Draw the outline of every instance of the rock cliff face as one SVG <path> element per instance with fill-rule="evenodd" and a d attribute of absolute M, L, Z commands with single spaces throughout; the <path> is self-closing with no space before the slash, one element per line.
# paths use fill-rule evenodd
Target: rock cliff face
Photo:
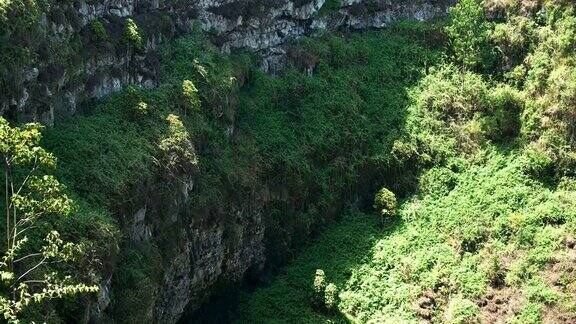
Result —
<path fill-rule="evenodd" d="M 213 286 L 218 283 L 225 284 L 241 281 L 248 271 L 259 272 L 264 266 L 265 259 L 264 236 L 265 229 L 262 214 L 262 203 L 255 195 L 239 201 L 229 201 L 226 210 L 197 211 L 189 213 L 186 191 L 191 187 L 184 182 L 181 199 L 173 203 L 174 211 L 170 220 L 163 220 L 162 227 L 171 222 L 175 225 L 172 230 L 164 234 L 175 235 L 178 248 L 168 260 L 168 266 L 163 269 L 164 274 L 158 289 L 151 314 L 151 321 L 157 323 L 175 323 L 186 309 L 197 309 L 210 295 Z M 152 214 L 154 218 L 164 213 L 165 209 Z M 150 240 L 170 240 L 167 238 L 151 237 Z M 144 226 L 154 227 L 154 224 Z"/>
<path fill-rule="evenodd" d="M 241 48 L 259 52 L 263 57 L 262 69 L 272 72 L 282 69 L 286 52 L 280 46 L 290 39 L 338 28 L 358 29 L 383 27 L 398 19 L 430 20 L 445 14 L 448 0 L 344 0 L 341 4 L 336 0 L 202 0 L 195 1 L 161 0 L 148 1 L 131 0 L 77 0 L 73 1 L 55 1 L 42 10 L 28 33 L 34 33 L 35 40 L 14 39 L 31 56 L 27 60 L 13 66 L 6 64 L 0 97 L 0 113 L 13 119 L 23 121 L 35 120 L 50 124 L 55 120 L 76 113 L 80 103 L 92 98 L 100 98 L 131 84 L 154 88 L 159 75 L 158 45 L 174 37 L 191 31 L 198 25 L 224 51 Z M 135 22 L 135 30 L 130 30 L 129 20 Z M 131 31 L 138 34 L 136 40 L 130 35 Z M 22 35 L 14 35 L 14 38 L 27 38 Z"/>
<path fill-rule="evenodd" d="M 0 113 L 18 121 L 37 120 L 51 125 L 56 120 L 76 113 L 87 99 L 104 97 L 130 84 L 153 88 L 158 81 L 161 63 L 157 51 L 160 44 L 179 35 L 200 30 L 206 32 L 214 44 L 226 52 L 235 49 L 246 49 L 262 54 L 262 69 L 274 73 L 282 69 L 286 59 L 285 42 L 293 38 L 321 33 L 327 30 L 380 28 L 400 19 L 429 20 L 445 15 L 450 0 L 343 0 L 261 0 L 197 0 L 193 1 L 165 0 L 142 1 L 134 0 L 77 0 L 73 1 L 56 1 L 39 15 L 34 27 L 39 34 L 34 42 L 24 43 L 28 51 L 35 54 L 24 64 L 6 67 L 0 89 Z M 231 201 L 226 211 L 191 211 L 187 195 L 194 185 L 193 174 L 174 181 L 174 198 L 167 203 L 155 195 L 153 188 L 142 190 L 141 202 L 127 209 L 126 215 L 118 215 L 125 223 L 126 236 L 133 242 L 170 242 L 174 245 L 162 272 L 162 278 L 147 309 L 137 310 L 146 313 L 149 321 L 157 323 L 175 323 L 186 309 L 193 310 L 199 307 L 216 284 L 241 281 L 249 272 L 258 272 L 264 267 L 267 255 L 264 240 L 266 228 L 262 215 L 268 191 L 261 189 L 240 201 Z M 108 294 L 110 283 L 104 281 L 98 304 L 92 311 L 91 319 L 100 322 L 110 299 Z"/>

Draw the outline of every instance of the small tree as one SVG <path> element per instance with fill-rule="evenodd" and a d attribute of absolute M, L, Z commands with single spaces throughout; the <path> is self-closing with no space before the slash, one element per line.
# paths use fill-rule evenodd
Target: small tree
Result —
<path fill-rule="evenodd" d="M 477 67 L 489 59 L 492 54 L 492 51 L 489 45 L 489 24 L 486 20 L 481 0 L 460 0 L 450 11 L 451 24 L 444 29 L 450 39 L 455 58 L 466 67 L 472 69 Z"/>
<path fill-rule="evenodd" d="M 196 111 L 200 111 L 200 100 L 198 90 L 191 80 L 184 80 L 182 86 L 182 98 L 184 109 L 185 114 L 187 110 Z"/>
<path fill-rule="evenodd" d="M 90 30 L 92 34 L 93 40 L 98 44 L 109 41 L 109 37 L 105 28 L 104 25 L 101 20 L 95 20 L 90 23 Z"/>
<path fill-rule="evenodd" d="M 134 20 L 129 18 L 124 21 L 124 39 L 126 43 L 133 47 L 137 49 L 141 49 L 143 45 L 143 39 L 138 26 Z"/>
<path fill-rule="evenodd" d="M 146 102 L 142 101 L 140 101 L 135 105 L 134 109 L 134 113 L 135 117 L 143 117 L 149 114 L 149 106 Z"/>
<path fill-rule="evenodd" d="M 63 186 L 51 175 L 41 174 L 44 170 L 55 167 L 55 158 L 39 146 L 41 125 L 37 124 L 28 124 L 21 128 L 10 126 L 6 120 L 0 117 L 0 153 L 4 166 L 4 181 L 5 241 L 4 254 L 0 260 L 0 281 L 2 285 L 0 296 L 0 311 L 7 321 L 16 323 L 21 313 L 32 303 L 41 303 L 50 299 L 87 292 L 98 291 L 97 287 L 73 283 L 70 276 L 62 276 L 50 267 L 56 264 L 65 264 L 81 256 L 83 251 L 83 245 L 63 242 L 58 232 L 50 230 L 42 242 L 32 242 L 27 235 L 36 236 L 41 235 L 40 225 L 45 224 L 44 219 L 50 216 L 66 216 L 73 211 L 73 203 L 63 192 Z"/>
<path fill-rule="evenodd" d="M 312 301 L 314 306 L 318 307 L 322 307 L 324 303 L 324 296 L 326 285 L 325 278 L 325 274 L 323 270 L 321 269 L 317 269 L 315 273 L 315 275 L 313 285 L 313 292 Z"/>
<path fill-rule="evenodd" d="M 386 188 L 382 188 L 375 196 L 374 201 L 374 208 L 381 214 L 383 222 L 385 218 L 396 216 L 397 212 L 397 201 L 394 193 Z"/>
<path fill-rule="evenodd" d="M 326 283 L 325 272 L 321 269 L 316 269 L 313 285 L 313 289 L 312 302 L 314 307 L 325 312 L 331 312 L 336 308 L 338 300 L 338 291 L 337 286 L 333 283 Z"/>
<path fill-rule="evenodd" d="M 324 293 L 324 304 L 326 308 L 328 311 L 332 311 L 336 309 L 338 300 L 338 291 L 337 286 L 333 283 L 329 283 L 326 287 Z"/>
<path fill-rule="evenodd" d="M 158 164 L 166 169 L 170 175 L 175 177 L 180 174 L 186 174 L 196 170 L 198 161 L 194 147 L 190 139 L 190 136 L 184 125 L 179 117 L 170 113 L 166 118 L 169 123 L 168 135 L 160 142 L 159 147 L 162 153 L 162 160 L 157 161 Z"/>

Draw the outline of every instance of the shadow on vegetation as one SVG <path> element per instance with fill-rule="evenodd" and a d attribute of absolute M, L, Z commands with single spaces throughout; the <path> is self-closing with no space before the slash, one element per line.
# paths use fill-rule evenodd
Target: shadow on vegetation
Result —
<path fill-rule="evenodd" d="M 99 103 L 88 113 L 75 117 L 46 134 L 45 144 L 60 160 L 59 176 L 78 199 L 90 205 L 122 215 L 132 215 L 143 205 L 140 187 L 170 193 L 172 179 L 158 179 L 158 166 L 155 161 L 159 143 L 168 133 L 167 114 L 178 114 L 195 141 L 200 166 L 190 204 L 199 210 L 228 210 L 230 206 L 243 206 L 255 198 L 250 194 L 268 187 L 263 207 L 266 229 L 267 272 L 249 277 L 247 287 L 222 290 L 216 288 L 215 297 L 198 311 L 184 316 L 181 322 L 274 321 L 281 319 L 296 321 L 306 315 L 314 319 L 325 318 L 310 307 L 310 290 L 315 270 L 322 267 L 328 281 L 343 286 L 353 269 L 367 259 L 375 237 L 383 235 L 374 217 L 346 211 L 352 205 L 364 210 L 370 208 L 374 193 L 384 185 L 402 197 L 415 188 L 417 167 L 409 161 L 402 164 L 391 154 L 395 141 L 403 137 L 410 97 L 409 91 L 432 66 L 442 59 L 441 37 L 434 27 L 407 22 L 390 29 L 304 40 L 295 45 L 296 52 L 291 58 L 293 65 L 283 77 L 272 77 L 253 70 L 238 72 L 231 59 L 202 49 L 196 39 L 180 39 L 169 49 L 164 84 L 154 91 L 130 88 Z M 114 295 L 125 296 L 128 289 L 138 296 L 113 300 L 110 310 L 127 309 L 126 313 L 113 314 L 120 321 L 138 321 L 137 304 L 154 304 L 154 299 L 137 293 L 162 285 L 150 266 L 169 261 L 174 249 L 162 241 L 174 239 L 177 244 L 180 237 L 171 228 L 151 238 L 152 258 L 137 252 L 134 258 L 143 262 L 129 262 L 127 274 L 139 274 L 129 288 L 113 284 Z M 180 99 L 183 79 L 191 79 L 198 85 L 203 105 L 200 112 L 188 112 Z M 259 300 L 261 288 L 271 282 L 270 289 L 279 289 L 276 300 Z M 295 277 L 296 296 L 272 283 Z M 291 314 L 284 314 L 272 305 L 294 303 Z M 313 65 L 313 76 L 299 69 L 303 58 Z M 245 310 L 249 302 L 263 316 L 252 319 Z M 330 244 L 307 244 L 312 234 L 321 233 L 314 241 L 333 240 Z M 240 91 L 230 83 L 232 75 L 239 80 Z M 235 131 L 230 136 L 224 128 L 232 126 Z M 151 212 L 147 218 L 165 219 Z M 121 227 L 131 219 L 119 219 Z M 334 319 L 345 321 L 344 317 L 333 314 Z M 339 217 L 341 223 L 327 226 Z M 211 72 L 207 77 L 202 76 L 206 68 Z M 162 221 L 154 227 L 163 230 Z M 352 221 L 357 215 L 362 221 Z"/>
<path fill-rule="evenodd" d="M 357 208 L 371 211 L 374 193 L 385 185 L 402 198 L 413 193 L 417 183 L 418 167 L 415 161 L 398 161 L 391 152 L 395 142 L 404 136 L 407 111 L 411 101 L 409 92 L 429 68 L 440 62 L 442 38 L 434 27 L 405 23 L 386 31 L 375 31 L 317 40 L 301 40 L 291 58 L 296 68 L 300 65 L 297 60 L 302 57 L 317 57 L 314 76 L 306 76 L 301 72 L 290 70 L 281 78 L 258 77 L 243 86 L 238 119 L 241 128 L 248 130 L 258 143 L 265 160 L 270 162 L 271 187 L 286 190 L 291 200 L 267 207 L 267 270 L 245 280 L 246 285 L 218 292 L 199 310 L 185 314 L 179 323 L 274 322 L 316 322 L 328 320 L 340 323 L 350 322 L 344 314 L 315 309 L 312 305 L 312 287 L 315 271 L 322 268 L 326 275 L 326 283 L 334 283 L 339 289 L 345 285 L 355 269 L 371 259 L 373 244 L 402 225 L 400 219 L 388 222 L 383 229 L 378 217 L 353 210 Z M 296 218 L 301 213 L 314 220 L 302 229 L 301 223 L 307 221 Z M 321 233 L 311 240 L 306 238 L 315 233 Z M 341 218 L 328 226 L 333 218 Z M 438 41 L 422 43 L 423 39 Z"/>
<path fill-rule="evenodd" d="M 218 294 L 199 310 L 183 317 L 179 323 L 218 323 L 241 322 L 249 323 L 264 322 L 317 322 L 329 320 L 335 323 L 351 323 L 346 316 L 338 311 L 330 311 L 313 306 L 313 283 L 316 270 L 321 269 L 326 273 L 326 283 L 333 283 L 340 289 L 344 287 L 355 269 L 372 259 L 372 250 L 375 243 L 380 239 L 389 235 L 403 225 L 400 218 L 389 220 L 383 225 L 377 216 L 354 211 L 350 211 L 337 222 L 327 227 L 317 239 L 310 242 L 302 253 L 279 273 L 274 274 L 273 278 L 268 278 L 268 283 L 251 284 L 226 290 Z"/>

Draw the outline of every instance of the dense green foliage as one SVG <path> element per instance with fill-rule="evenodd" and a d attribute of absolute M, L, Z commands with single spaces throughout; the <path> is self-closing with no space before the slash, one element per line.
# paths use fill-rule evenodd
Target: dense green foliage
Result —
<path fill-rule="evenodd" d="M 573 75 L 575 15 L 573 5 L 560 1 L 550 1 L 540 4 L 506 1 L 472 1 L 462 1 L 451 12 L 452 23 L 444 29 L 449 39 L 448 60 L 430 69 L 417 85 L 406 91 L 410 94 L 403 134 L 393 143 L 392 154 L 398 165 L 419 170 L 418 183 L 414 194 L 409 195 L 400 203 L 398 219 L 386 224 L 383 231 L 370 220 L 353 213 L 327 231 L 268 286 L 242 298 L 239 322 L 417 322 L 423 319 L 454 323 L 503 320 L 514 323 L 570 321 L 576 317 L 574 258 L 574 237 L 576 233 L 576 198 L 573 157 L 575 150 L 572 132 L 576 80 Z M 338 288 L 338 313 L 328 312 L 315 306 L 313 285 L 316 269 L 323 269 L 324 282 L 334 282 Z M 498 20 L 486 22 L 484 9 Z M 381 205 L 378 194 L 374 206 Z"/>
<path fill-rule="evenodd" d="M 67 276 L 64 271 L 69 264 L 86 257 L 83 243 L 64 242 L 58 232 L 50 228 L 50 217 L 65 217 L 72 213 L 74 208 L 72 201 L 63 193 L 64 187 L 51 175 L 45 173 L 56 165 L 54 156 L 39 146 L 41 125 L 37 124 L 28 124 L 22 127 L 11 127 L 5 119 L 0 117 L 0 157 L 3 161 L 3 173 L 4 187 L 1 206 L 4 213 L 2 232 L 6 239 L 2 245 L 4 251 L 0 263 L 0 311 L 4 320 L 10 323 L 19 323 L 32 306 L 41 306 L 53 299 L 98 291 L 98 286 L 74 282 L 71 276 Z M 84 267 L 85 273 L 89 276 L 93 269 Z"/>
<path fill-rule="evenodd" d="M 490 51 L 490 46 L 488 46 L 489 30 L 489 25 L 485 18 L 485 14 L 480 0 L 461 0 L 450 10 L 451 23 L 446 28 L 446 34 L 450 39 L 453 52 L 456 60 L 464 66 L 468 68 L 474 68 L 484 63 L 489 59 Z"/>
<path fill-rule="evenodd" d="M 185 228 L 193 217 L 208 214 L 222 222 L 230 222 L 228 211 L 258 201 L 263 203 L 268 266 L 274 269 L 293 260 L 269 285 L 240 295 L 239 312 L 230 314 L 242 322 L 319 322 L 323 321 L 392 322 L 428 319 L 456 323 L 490 319 L 490 315 L 522 323 L 576 317 L 573 256 L 576 232 L 575 136 L 576 70 L 574 56 L 576 19 L 573 4 L 561 1 L 529 2 L 463 0 L 451 11 L 448 26 L 401 23 L 385 30 L 298 40 L 288 46 L 289 66 L 281 77 L 268 76 L 254 68 L 254 58 L 248 55 L 222 55 L 197 36 L 180 38 L 163 48 L 163 77 L 157 90 L 130 88 L 85 108 L 86 113 L 69 118 L 46 132 L 45 146 L 59 159 L 58 175 L 80 207 L 77 214 L 53 224 L 65 238 L 83 242 L 101 263 L 101 274 L 113 267 L 111 303 L 106 315 L 117 322 L 140 323 L 150 314 L 167 264 L 186 242 Z M 146 205 L 156 218 L 145 220 L 153 226 L 155 240 L 140 242 L 129 235 L 134 213 Z M 53 305 L 30 315 L 71 321 L 78 320 L 64 311 L 80 307 L 70 300 L 60 313 Z M 134 21 L 125 20 L 123 42 L 138 50 L 144 37 Z M 185 206 L 174 207 L 190 177 L 195 185 Z M 96 41 L 105 42 L 108 34 L 100 23 L 89 25 Z M 506 311 L 491 299 L 504 299 L 516 306 Z M 340 1 L 329 1 L 326 11 L 337 9 Z M 322 228 L 321 237 L 303 245 Z"/>
<path fill-rule="evenodd" d="M 141 191 L 154 190 L 160 208 L 166 210 L 154 222 L 164 234 L 165 241 L 139 246 L 130 242 L 123 246 L 118 266 L 130 279 L 114 281 L 112 316 L 121 321 L 138 322 L 143 312 L 129 312 L 134 303 L 152 300 L 151 296 L 139 294 L 158 284 L 161 271 L 150 271 L 172 256 L 181 236 L 172 234 L 179 225 L 167 220 L 172 208 L 159 202 L 175 194 L 176 186 L 160 184 L 181 181 L 180 177 L 197 172 L 196 187 L 191 197 L 192 209 L 197 211 L 225 209 L 229 201 L 246 201 L 254 187 L 267 185 L 275 198 L 267 209 L 268 239 L 271 264 L 284 261 L 323 220 L 332 217 L 351 196 L 370 198 L 393 162 L 389 152 L 400 131 L 395 125 L 401 125 L 409 95 L 403 90 L 419 78 L 423 66 L 440 58 L 435 52 L 419 43 L 417 35 L 431 30 L 407 26 L 384 33 L 374 32 L 354 36 L 348 40 L 338 37 L 329 37 L 320 42 L 305 41 L 296 46 L 318 58 L 317 74 L 311 78 L 296 68 L 301 63 L 294 57 L 294 67 L 282 78 L 271 77 L 246 67 L 251 64 L 248 57 L 226 58 L 212 52 L 202 40 L 191 38 L 179 40 L 164 50 L 169 58 L 161 88 L 153 91 L 131 88 L 91 107 L 90 113 L 68 119 L 47 133 L 45 144 L 60 160 L 62 166 L 59 175 L 77 198 L 91 208 L 108 209 L 114 212 L 141 208 Z M 239 129 L 229 139 L 224 126 L 236 120 Z M 284 202 L 286 192 L 292 202 L 300 201 L 301 208 Z M 368 181 L 361 177 L 362 172 L 374 174 L 378 177 Z M 396 183 L 390 183 L 391 187 L 402 190 Z"/>
<path fill-rule="evenodd" d="M 378 212 L 384 217 L 388 217 L 395 216 L 397 212 L 397 200 L 393 192 L 385 188 L 383 188 L 377 192 L 374 199 L 374 209 Z"/>
<path fill-rule="evenodd" d="M 510 295 L 523 302 L 519 312 L 535 307 L 542 311 L 552 304 L 570 315 L 574 310 L 572 273 L 553 273 L 559 269 L 549 264 L 570 265 L 572 252 L 565 248 L 564 239 L 575 230 L 576 193 L 569 189 L 550 190 L 524 173 L 525 160 L 512 152 L 492 150 L 481 152 L 483 163 L 462 165 L 460 170 L 448 170 L 452 175 L 452 183 L 445 193 L 424 193 L 427 189 L 447 186 L 445 179 L 436 176 L 428 180 L 421 193 L 403 202 L 399 213 L 402 219 L 387 224 L 383 232 L 370 217 L 352 214 L 328 231 L 286 270 L 271 286 L 256 292 L 241 314 L 244 322 L 273 321 L 280 318 L 289 322 L 316 322 L 322 319 L 345 317 L 355 322 L 383 322 L 416 321 L 423 315 L 448 320 L 451 316 L 449 309 L 452 303 L 467 303 L 473 305 L 490 292 L 511 289 Z M 340 314 L 332 316 L 316 312 L 309 301 L 310 288 L 315 268 L 325 269 L 327 280 L 335 281 L 340 290 Z M 422 295 L 433 296 L 435 307 L 420 309 L 415 303 Z M 563 282 L 552 286 L 550 281 L 555 275 L 566 276 Z M 474 317 L 486 316 L 487 309 L 482 312 L 475 306 Z M 422 177 L 438 174 L 437 169 L 430 169 Z"/>

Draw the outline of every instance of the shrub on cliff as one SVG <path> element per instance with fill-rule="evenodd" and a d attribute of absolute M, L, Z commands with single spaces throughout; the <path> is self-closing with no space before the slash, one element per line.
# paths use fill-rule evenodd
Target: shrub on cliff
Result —
<path fill-rule="evenodd" d="M 124 27 L 124 38 L 127 44 L 137 49 L 141 48 L 143 44 L 143 40 L 138 26 L 134 20 L 130 18 L 125 20 Z"/>
<path fill-rule="evenodd" d="M 374 207 L 380 214 L 383 218 L 383 220 L 389 217 L 394 217 L 397 213 L 397 200 L 395 194 L 387 188 L 383 188 L 375 195 L 374 202 Z"/>
<path fill-rule="evenodd" d="M 185 115 L 187 111 L 200 111 L 200 100 L 198 90 L 192 81 L 188 80 L 184 80 L 182 84 L 182 102 L 184 109 Z"/>
<path fill-rule="evenodd" d="M 167 136 L 160 142 L 159 147 L 162 153 L 162 157 L 158 161 L 158 163 L 161 167 L 166 169 L 170 175 L 175 176 L 179 174 L 186 174 L 194 170 L 197 166 L 197 156 L 189 134 L 181 120 L 178 116 L 171 114 L 170 113 L 166 119 L 169 124 L 169 128 Z"/>
<path fill-rule="evenodd" d="M 135 117 L 143 117 L 149 114 L 149 107 L 147 103 L 143 101 L 139 101 L 135 106 L 134 109 L 134 113 Z"/>
<path fill-rule="evenodd" d="M 100 43 L 105 42 L 109 40 L 109 37 L 105 27 L 101 20 L 95 20 L 90 23 L 90 29 L 94 41 L 99 44 Z"/>

